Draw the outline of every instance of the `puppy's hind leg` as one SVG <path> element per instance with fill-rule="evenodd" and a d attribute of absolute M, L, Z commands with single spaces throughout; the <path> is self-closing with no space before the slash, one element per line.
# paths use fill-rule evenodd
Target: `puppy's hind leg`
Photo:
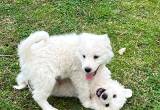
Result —
<path fill-rule="evenodd" d="M 51 105 L 49 103 L 47 100 L 48 98 L 51 94 L 53 89 L 56 82 L 57 81 L 53 78 L 48 78 L 44 76 L 43 79 L 42 79 L 39 81 L 35 83 L 32 83 L 33 87 L 33 93 L 32 91 L 33 97 L 33 98 L 38 104 L 42 109 L 43 110 L 59 110 L 55 108 Z"/>
<path fill-rule="evenodd" d="M 47 88 L 45 90 L 41 90 L 35 89 L 33 92 L 33 97 L 34 99 L 43 110 L 59 110 L 55 108 L 50 105 L 47 100 L 51 93 L 51 89 Z"/>
<path fill-rule="evenodd" d="M 27 85 L 26 80 L 22 72 L 21 73 L 20 72 L 16 78 L 17 85 L 14 85 L 13 88 L 16 89 L 20 90 L 21 89 L 25 88 Z"/>

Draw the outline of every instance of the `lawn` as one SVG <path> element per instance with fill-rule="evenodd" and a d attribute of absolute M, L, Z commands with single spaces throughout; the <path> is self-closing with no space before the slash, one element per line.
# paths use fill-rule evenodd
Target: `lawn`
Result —
<path fill-rule="evenodd" d="M 40 109 L 37 104 L 33 100 L 31 94 L 27 89 L 18 92 L 11 87 L 16 83 L 15 78 L 19 71 L 19 66 L 17 52 L 17 44 L 31 33 L 37 30 L 44 30 L 52 34 L 57 34 L 73 32 L 90 32 L 100 34 L 108 33 L 110 37 L 115 55 L 111 63 L 107 65 L 112 72 L 112 76 L 127 87 L 133 89 L 133 97 L 129 99 L 127 103 L 122 110 L 160 110 L 160 0 L 38 0 L 2 0 L 0 3 L 0 110 L 38 110 Z M 61 110 L 88 110 L 81 106 L 78 100 L 73 98 L 58 98 L 50 97 L 49 102 L 57 108 Z M 126 47 L 127 49 L 124 55 L 120 56 L 117 52 L 121 47 Z"/>

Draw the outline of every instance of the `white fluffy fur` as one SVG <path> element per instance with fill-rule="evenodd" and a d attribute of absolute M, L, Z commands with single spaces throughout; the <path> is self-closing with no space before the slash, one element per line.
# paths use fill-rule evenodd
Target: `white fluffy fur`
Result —
<path fill-rule="evenodd" d="M 121 85 L 118 81 L 114 80 L 112 80 L 110 76 L 111 72 L 106 68 L 103 68 L 99 70 L 97 74 L 92 81 L 90 86 L 91 88 L 91 94 L 92 100 L 95 105 L 96 110 L 120 110 L 126 102 L 127 98 L 131 97 L 132 95 L 132 91 L 129 89 L 125 89 L 124 86 Z M 103 100 L 102 95 L 99 97 L 96 95 L 96 93 L 99 88 L 101 88 L 105 89 L 104 93 L 107 94 L 108 98 L 105 100 Z M 107 104 L 109 104 L 109 106 L 107 107 L 104 106 Z M 116 95 L 116 98 L 113 98 L 113 95 Z"/>
<path fill-rule="evenodd" d="M 97 73 L 93 80 L 89 82 L 90 96 L 92 102 L 95 110 L 120 110 L 126 102 L 128 98 L 132 96 L 132 91 L 129 89 L 124 88 L 118 81 L 114 80 L 111 79 L 111 73 L 109 69 L 108 71 L 108 68 L 101 67 L 97 72 Z M 56 87 L 56 92 L 54 91 L 51 93 L 56 97 L 58 92 L 58 96 L 77 97 L 75 89 L 73 85 L 72 86 L 72 82 L 67 79 L 62 81 L 62 84 L 57 84 Z M 105 100 L 102 99 L 102 94 L 99 98 L 96 94 L 96 93 L 99 88 L 102 88 L 106 90 L 102 93 L 104 93 L 108 95 L 108 98 Z M 107 104 L 109 104 L 109 107 L 104 106 Z M 113 95 L 116 95 L 116 98 L 113 98 Z M 63 91 L 67 89 L 71 91 Z"/>
<path fill-rule="evenodd" d="M 21 42 L 18 48 L 18 53 L 20 61 L 21 71 L 16 80 L 18 85 L 13 87 L 17 89 L 22 89 L 27 85 L 28 81 L 30 81 L 33 89 L 32 93 L 34 99 L 39 105 L 43 110 L 58 110 L 53 107 L 48 103 L 47 99 L 52 93 L 56 84 L 56 78 L 59 77 L 62 79 L 65 78 L 70 78 L 77 94 L 83 106 L 89 108 L 93 108 L 93 104 L 91 102 L 89 98 L 89 86 L 85 76 L 87 74 L 83 70 L 86 66 L 91 68 L 93 73 L 100 65 L 104 66 L 104 64 L 109 62 L 113 56 L 112 47 L 111 49 L 110 41 L 107 35 L 99 35 L 84 33 L 78 35 L 73 33 L 74 34 L 69 34 L 49 37 L 48 33 L 43 31 L 39 31 L 30 35 L 28 38 Z M 99 58 L 97 59 L 93 59 L 93 56 L 98 54 Z M 86 60 L 81 56 L 84 54 L 86 55 Z M 64 90 L 67 91 L 69 90 Z"/>

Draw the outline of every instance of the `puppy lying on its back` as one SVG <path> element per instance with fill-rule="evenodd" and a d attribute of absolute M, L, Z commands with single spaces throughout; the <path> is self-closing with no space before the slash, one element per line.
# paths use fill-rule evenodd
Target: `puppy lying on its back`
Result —
<path fill-rule="evenodd" d="M 96 110 L 120 110 L 126 102 L 128 100 L 126 99 L 132 96 L 132 91 L 129 89 L 124 88 L 124 86 L 119 83 L 119 82 L 108 77 L 108 80 L 106 76 L 108 75 L 106 74 L 111 72 L 106 68 L 106 70 L 103 69 L 99 74 L 96 75 L 91 84 L 91 100 L 94 102 Z"/>
<path fill-rule="evenodd" d="M 102 85 L 101 83 L 101 86 L 98 86 L 94 88 L 94 94 L 93 92 L 92 97 L 93 99 L 92 100 L 96 102 L 94 102 L 96 109 L 97 110 L 120 110 L 126 102 L 128 100 L 126 99 L 132 96 L 132 91 L 129 89 L 123 88 L 125 87 L 120 84 L 120 83 L 115 80 L 109 79 L 110 80 L 106 80 L 106 82 Z"/>
<path fill-rule="evenodd" d="M 90 90 L 90 98 L 93 104 L 94 104 L 94 108 L 96 108 L 96 110 L 120 110 L 123 106 L 127 100 L 127 98 L 131 97 L 132 95 L 132 91 L 129 89 L 123 88 L 125 87 L 118 82 L 119 81 L 113 80 L 111 78 L 111 72 L 106 68 L 100 67 L 97 72 L 96 77 L 95 75 L 94 79 L 89 82 Z M 77 97 L 77 94 L 73 85 L 72 84 L 71 80 L 68 79 L 60 80 L 58 78 L 55 88 L 52 93 L 55 96 L 57 96 L 62 97 L 60 96 L 66 97 L 64 96 L 71 97 Z"/>

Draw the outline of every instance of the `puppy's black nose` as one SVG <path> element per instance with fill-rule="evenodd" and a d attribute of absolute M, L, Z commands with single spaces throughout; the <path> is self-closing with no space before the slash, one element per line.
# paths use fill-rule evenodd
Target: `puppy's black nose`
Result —
<path fill-rule="evenodd" d="M 91 72 L 91 68 L 87 67 L 86 66 L 85 70 L 87 73 Z"/>
<path fill-rule="evenodd" d="M 102 96 L 102 99 L 105 100 L 108 98 L 108 95 L 104 93 Z"/>

